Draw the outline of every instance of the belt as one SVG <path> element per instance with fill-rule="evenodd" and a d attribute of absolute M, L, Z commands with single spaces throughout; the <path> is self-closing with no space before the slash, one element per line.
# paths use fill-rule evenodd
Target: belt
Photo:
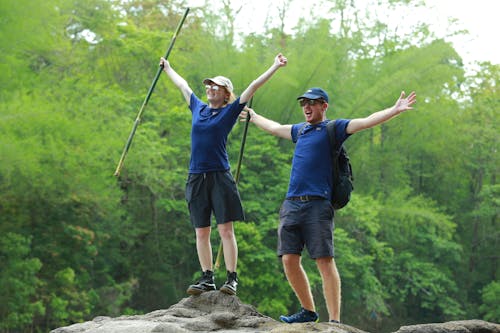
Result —
<path fill-rule="evenodd" d="M 304 201 L 321 200 L 327 200 L 323 197 L 319 196 L 303 195 L 305 196 L 297 196 L 289 197 L 285 198 L 288 200 L 297 201 Z"/>

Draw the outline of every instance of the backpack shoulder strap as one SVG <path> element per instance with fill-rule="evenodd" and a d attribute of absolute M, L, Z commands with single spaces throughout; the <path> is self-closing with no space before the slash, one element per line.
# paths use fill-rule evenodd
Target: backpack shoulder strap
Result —
<path fill-rule="evenodd" d="M 333 121 L 328 122 L 326 126 L 329 139 L 332 159 L 333 169 L 333 177 L 334 184 L 338 183 L 340 178 L 340 172 L 339 159 L 340 151 L 341 147 L 337 147 L 335 135 L 335 120 L 331 120 Z"/>
<path fill-rule="evenodd" d="M 298 137 L 303 134 L 304 131 L 306 126 L 307 126 L 307 122 L 303 124 L 299 129 L 297 133 L 297 137 Z"/>
<path fill-rule="evenodd" d="M 339 149 L 337 148 L 335 130 L 335 120 L 331 120 L 333 121 L 329 121 L 326 126 L 330 144 L 332 149 L 332 151 L 333 153 L 338 152 Z"/>

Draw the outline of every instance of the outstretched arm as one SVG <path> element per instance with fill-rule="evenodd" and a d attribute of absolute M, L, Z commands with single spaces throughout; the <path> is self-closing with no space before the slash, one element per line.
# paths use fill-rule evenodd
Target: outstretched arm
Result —
<path fill-rule="evenodd" d="M 287 58 L 280 53 L 275 57 L 274 62 L 269 69 L 252 82 L 240 96 L 240 102 L 241 104 L 249 101 L 253 96 L 257 90 L 259 88 L 266 82 L 270 79 L 273 74 L 281 67 L 286 66 L 287 62 Z"/>
<path fill-rule="evenodd" d="M 162 57 L 160 59 L 160 66 L 162 66 L 164 71 L 175 85 L 179 88 L 185 99 L 189 106 L 192 90 L 189 86 L 186 80 L 173 70 L 168 61 Z"/>
<path fill-rule="evenodd" d="M 291 131 L 292 125 L 282 125 L 274 121 L 257 114 L 253 109 L 246 107 L 240 114 L 240 121 L 246 121 L 248 112 L 250 115 L 250 122 L 254 123 L 258 127 L 263 130 L 271 134 L 285 139 L 292 140 Z"/>
<path fill-rule="evenodd" d="M 360 118 L 352 119 L 347 126 L 346 131 L 348 134 L 352 134 L 362 130 L 370 128 L 385 122 L 389 120 L 403 112 L 413 109 L 413 105 L 416 101 L 416 96 L 415 92 L 411 92 L 409 96 L 405 98 L 405 93 L 403 90 L 399 98 L 393 106 L 384 110 L 376 112 L 364 118 Z"/>

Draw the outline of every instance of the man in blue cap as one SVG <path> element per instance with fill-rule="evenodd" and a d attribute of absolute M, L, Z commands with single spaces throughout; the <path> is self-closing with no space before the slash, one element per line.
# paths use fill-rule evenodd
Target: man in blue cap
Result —
<path fill-rule="evenodd" d="M 296 144 L 293 157 L 288 192 L 280 210 L 280 222 L 278 230 L 278 255 L 282 258 L 285 274 L 290 285 L 301 303 L 301 309 L 296 313 L 289 316 L 281 315 L 279 319 L 286 323 L 315 322 L 319 320 L 308 279 L 301 263 L 301 254 L 305 246 L 311 258 L 315 260 L 322 279 L 324 296 L 328 311 L 330 322 L 340 322 L 340 309 L 341 299 L 340 278 L 334 259 L 333 234 L 334 225 L 333 221 L 334 210 L 330 202 L 332 190 L 332 165 L 329 142 L 326 125 L 329 121 L 326 117 L 329 100 L 328 95 L 323 89 L 316 87 L 309 89 L 297 98 L 304 114 L 305 122 L 291 125 L 283 125 L 257 114 L 249 107 L 239 115 L 243 121 L 250 112 L 250 121 L 263 130 L 278 137 L 291 140 Z M 385 122 L 405 111 L 413 109 L 413 104 L 417 101 L 414 91 L 407 96 L 402 91 L 400 97 L 393 106 L 364 118 L 348 119 L 336 119 L 335 124 L 336 142 L 341 144 L 352 134 L 375 126 Z"/>

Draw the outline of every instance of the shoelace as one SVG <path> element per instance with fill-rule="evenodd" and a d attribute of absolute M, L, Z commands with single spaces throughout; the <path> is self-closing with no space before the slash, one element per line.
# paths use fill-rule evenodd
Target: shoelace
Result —
<path fill-rule="evenodd" d="M 294 314 L 289 317 L 291 320 L 306 319 L 306 315 L 307 315 L 306 311 L 303 309 L 299 312 Z"/>

